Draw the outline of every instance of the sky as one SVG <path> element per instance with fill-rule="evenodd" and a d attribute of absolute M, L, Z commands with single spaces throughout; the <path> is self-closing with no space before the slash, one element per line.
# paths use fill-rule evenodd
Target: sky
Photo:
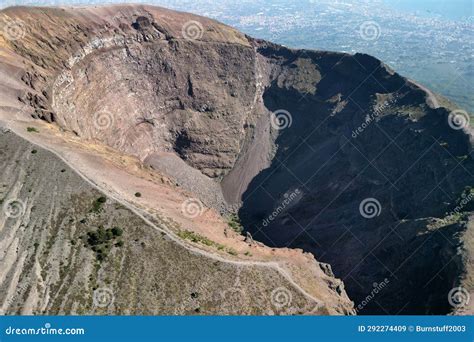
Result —
<path fill-rule="evenodd" d="M 443 17 L 451 19 L 464 19 L 472 16 L 474 0 L 381 0 L 384 4 L 409 13 L 414 13 L 425 16 L 434 16 Z M 43 1 L 33 0 L 0 0 L 0 8 L 17 5 L 67 5 L 113 3 L 132 3 L 140 2 L 153 4 L 165 3 L 168 1 L 152 0 L 146 1 L 140 0 L 136 1 L 118 0 L 47 0 Z M 336 0 L 333 2 L 357 3 L 357 1 L 345 0 L 347 1 Z M 366 0 L 375 4 L 380 0 Z M 235 1 L 226 1 L 229 2 L 241 2 L 237 0 Z M 287 0 L 290 2 L 295 0 Z M 185 0 L 180 2 L 186 2 Z M 219 0 L 214 0 L 218 2 Z"/>

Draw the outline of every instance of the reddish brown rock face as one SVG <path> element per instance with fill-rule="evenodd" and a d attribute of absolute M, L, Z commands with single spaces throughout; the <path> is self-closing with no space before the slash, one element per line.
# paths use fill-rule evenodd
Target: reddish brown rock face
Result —
<path fill-rule="evenodd" d="M 254 79 L 254 51 L 248 47 L 215 45 L 203 50 L 201 46 L 184 40 L 160 40 L 149 44 L 135 44 L 125 47 L 115 47 L 101 53 L 91 55 L 75 65 L 70 72 L 74 82 L 66 88 L 59 89 L 53 95 L 55 102 L 55 111 L 62 113 L 57 122 L 66 129 L 74 130 L 84 139 L 96 139 L 110 146 L 144 159 L 157 152 L 175 152 L 190 165 L 209 177 L 222 177 L 231 169 L 239 153 L 245 134 L 244 125 L 248 118 L 255 91 L 255 84 L 241 84 L 239 77 Z M 89 122 L 98 122 L 91 126 Z"/>
<path fill-rule="evenodd" d="M 295 247 L 311 253 L 333 268 L 321 264 L 321 272 L 332 279 L 334 274 L 344 280 L 350 297 L 358 304 L 363 301 L 376 283 L 387 281 L 377 300 L 363 305 L 359 312 L 372 313 L 444 314 L 453 311 L 447 298 L 451 288 L 460 285 L 472 290 L 469 235 L 472 201 L 454 215 L 450 214 L 464 196 L 470 196 L 474 182 L 474 167 L 470 127 L 455 129 L 449 123 L 456 106 L 402 77 L 373 57 L 362 54 L 352 55 L 319 51 L 294 50 L 249 37 L 209 19 L 147 6 L 114 6 L 72 10 L 52 9 L 7 9 L 5 14 L 23 21 L 28 33 L 20 40 L 2 40 L 2 45 L 13 57 L 3 57 L 2 67 L 18 71 L 16 96 L 33 111 L 33 117 L 53 124 L 83 143 L 110 147 L 118 153 L 139 158 L 140 167 L 147 166 L 170 177 L 173 182 L 222 213 L 238 212 L 245 230 L 273 247 Z M 335 312 L 351 312 L 341 284 L 329 281 L 329 293 L 344 302 Z M 374 214 L 361 211 L 366 200 L 372 200 Z"/>
<path fill-rule="evenodd" d="M 354 314 L 353 305 L 344 290 L 344 284 L 332 275 L 328 265 L 321 267 L 314 257 L 299 250 L 272 249 L 240 234 L 212 207 L 228 212 L 220 181 L 234 170 L 246 143 L 253 140 L 253 127 L 268 116 L 258 95 L 262 81 L 252 40 L 232 29 L 209 19 L 147 6 L 114 6 L 82 9 L 12 8 L 1 11 L 0 19 L 19 25 L 20 31 L 1 29 L 0 40 L 3 53 L 0 57 L 0 88 L 1 201 L 0 230 L 4 233 L 0 241 L 4 255 L 0 276 L 0 313 L 40 314 Z M 268 160 L 265 156 L 245 177 L 247 184 Z M 108 303 L 97 303 L 96 293 L 103 294 Z M 259 135 L 270 150 L 269 135 Z M 18 32 L 20 37 L 10 37 L 9 32 Z M 237 191 L 243 191 L 246 183 L 242 182 Z"/>

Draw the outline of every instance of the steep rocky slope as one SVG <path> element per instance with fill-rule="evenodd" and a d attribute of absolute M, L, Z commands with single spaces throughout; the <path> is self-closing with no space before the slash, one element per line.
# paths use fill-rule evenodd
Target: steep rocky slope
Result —
<path fill-rule="evenodd" d="M 335 312 L 301 293 L 275 269 L 264 265 L 249 265 L 219 261 L 189 250 L 173 241 L 163 230 L 157 230 L 120 203 L 103 195 L 84 180 L 53 154 L 27 142 L 9 131 L 0 134 L 0 195 L 4 209 L 1 219 L 0 298 L 2 314 L 192 314 L 326 314 Z M 95 233 L 115 228 L 123 232 L 94 244 Z"/>
<path fill-rule="evenodd" d="M 452 104 L 402 76 L 371 56 L 317 51 L 293 50 L 246 36 L 226 26 L 202 17 L 146 6 L 113 6 L 75 9 L 13 8 L 2 11 L 5 22 L 19 22 L 23 32 L 19 40 L 3 35 L 0 65 L 6 78 L 2 85 L 2 118 L 16 134 L 54 150 L 95 183 L 141 209 L 173 218 L 166 224 L 183 236 L 183 227 L 212 240 L 215 245 L 201 247 L 213 253 L 216 245 L 231 245 L 238 258 L 248 259 L 249 245 L 254 259 L 278 260 L 297 283 L 313 295 L 326 298 L 327 312 L 351 313 L 351 305 L 335 276 L 343 279 L 349 295 L 360 313 L 392 313 L 445 314 L 454 311 L 450 294 L 456 286 L 472 293 L 472 205 L 474 174 L 471 127 L 461 122 L 465 116 Z M 198 198 L 208 207 L 190 220 L 172 204 L 187 197 Z M 245 240 L 229 229 L 216 212 L 226 215 L 237 213 L 248 236 Z M 331 264 L 333 269 L 296 250 L 264 248 L 254 239 L 275 247 L 296 247 L 312 253 L 318 260 Z M 143 198 L 139 201 L 128 194 L 138 185 Z M 39 133 L 27 133 L 27 126 L 38 127 Z M 375 298 L 366 299 L 382 284 Z M 458 312 L 469 312 L 472 308 L 465 305 Z"/>
<path fill-rule="evenodd" d="M 304 60 L 313 62 L 324 77 L 311 77 L 312 83 L 294 76 L 294 67 L 302 58 L 300 54 L 272 45 L 260 51 L 274 65 L 276 75 L 263 96 L 266 107 L 273 111 L 284 108 L 292 114 L 292 126 L 281 131 L 276 140 L 278 149 L 270 166 L 255 177 L 243 196 L 243 205 L 240 214 L 244 224 L 256 238 L 270 245 L 300 247 L 333 266 L 337 276 L 344 280 L 351 298 L 360 304 L 370 292 L 373 283 L 389 282 L 377 299 L 364 306 L 365 312 L 378 313 L 445 314 L 453 309 L 448 300 L 449 291 L 461 283 L 472 266 L 470 255 L 462 241 L 473 206 L 474 165 L 468 125 L 464 131 L 450 127 L 450 109 L 434 106 L 427 93 L 414 84 L 394 73 L 379 61 L 369 56 L 358 54 L 351 56 L 304 51 Z M 294 189 L 299 189 L 300 195 L 269 224 L 262 224 Z M 300 91 L 303 85 L 312 91 Z"/>
<path fill-rule="evenodd" d="M 160 117 L 150 117 L 158 90 L 145 89 L 159 84 L 160 79 L 146 80 L 146 58 L 133 63 L 132 50 L 153 60 L 154 38 L 170 45 L 176 30 L 171 26 L 157 27 L 154 18 L 182 27 L 180 22 L 195 19 L 221 26 L 222 31 L 209 43 L 218 45 L 220 40 L 231 39 L 237 50 L 247 42 L 245 37 L 231 29 L 205 19 L 155 8 L 139 6 L 117 6 L 98 9 L 73 9 L 14 8 L 2 11 L 1 98 L 1 202 L 1 301 L 3 313 L 63 314 L 67 313 L 162 314 L 353 314 L 353 304 L 346 295 L 342 282 L 334 277 L 329 266 L 298 250 L 272 249 L 234 232 L 216 210 L 204 207 L 189 189 L 193 182 L 184 182 L 174 177 L 176 169 L 185 167 L 184 178 L 194 169 L 179 158 L 187 152 L 182 144 L 187 127 L 179 114 L 188 115 L 187 110 Z M 213 164 L 203 159 L 185 160 L 201 167 L 199 187 L 207 189 L 212 204 L 223 204 L 223 197 L 212 191 L 220 186 L 203 174 L 212 169 L 214 177 L 227 168 L 239 147 L 235 147 L 236 138 L 222 133 L 222 138 L 230 146 Z M 204 102 L 196 99 L 180 104 L 180 92 L 171 88 L 163 100 L 174 109 L 190 106 L 198 113 L 209 111 Z M 200 87 L 187 77 L 185 93 L 189 96 Z M 15 23 L 25 34 L 13 40 L 11 27 Z M 165 174 L 146 165 L 148 159 L 169 173 Z M 202 57 L 229 63 L 218 56 L 219 46 L 213 56 Z M 159 76 L 178 84 L 173 74 Z M 200 130 L 213 121 L 203 118 Z M 173 62 L 173 54 L 169 51 L 169 61 L 161 59 L 164 64 Z M 122 83 L 108 77 L 124 76 Z M 177 131 L 163 130 L 165 124 Z M 118 20 L 116 30 L 109 23 Z M 240 123 L 230 122 L 231 128 Z M 197 131 L 188 135 L 198 137 Z M 113 36 L 120 29 L 121 35 Z"/>

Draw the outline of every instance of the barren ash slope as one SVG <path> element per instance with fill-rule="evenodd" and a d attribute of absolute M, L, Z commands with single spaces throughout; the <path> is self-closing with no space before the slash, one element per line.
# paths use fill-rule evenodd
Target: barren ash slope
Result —
<path fill-rule="evenodd" d="M 371 56 L 291 49 L 248 37 L 229 27 L 206 18 L 150 6 L 122 5 L 103 7 L 67 8 L 9 8 L 2 11 L 0 78 L 1 161 L 0 196 L 3 208 L 0 224 L 0 302 L 4 313 L 284 314 L 346 314 L 361 313 L 402 313 L 439 314 L 472 312 L 472 303 L 464 300 L 472 291 L 472 204 L 474 172 L 471 128 L 461 121 L 468 118 L 451 103 L 399 75 Z M 248 235 L 239 234 L 239 220 Z"/>

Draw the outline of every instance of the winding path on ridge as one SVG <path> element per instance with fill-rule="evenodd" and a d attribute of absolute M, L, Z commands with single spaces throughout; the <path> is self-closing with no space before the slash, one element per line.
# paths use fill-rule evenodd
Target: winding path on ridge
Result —
<path fill-rule="evenodd" d="M 220 262 L 243 266 L 254 266 L 271 268 L 279 273 L 299 292 L 304 296 L 315 303 L 316 308 L 323 304 L 322 302 L 310 294 L 299 285 L 295 281 L 288 271 L 281 267 L 281 265 L 277 262 L 255 261 L 245 261 L 231 260 L 203 250 L 185 242 L 168 229 L 160 227 L 155 224 L 145 216 L 147 215 L 143 210 L 136 207 L 127 201 L 119 197 L 104 187 L 98 185 L 79 170 L 69 161 L 65 155 L 46 145 L 37 141 L 32 141 L 24 135 L 20 134 L 21 137 L 31 143 L 53 154 L 59 158 L 83 179 L 87 183 L 96 189 L 122 205 L 131 211 L 143 220 L 147 224 L 156 230 L 164 233 L 174 242 L 180 246 L 190 251 L 204 256 Z"/>

